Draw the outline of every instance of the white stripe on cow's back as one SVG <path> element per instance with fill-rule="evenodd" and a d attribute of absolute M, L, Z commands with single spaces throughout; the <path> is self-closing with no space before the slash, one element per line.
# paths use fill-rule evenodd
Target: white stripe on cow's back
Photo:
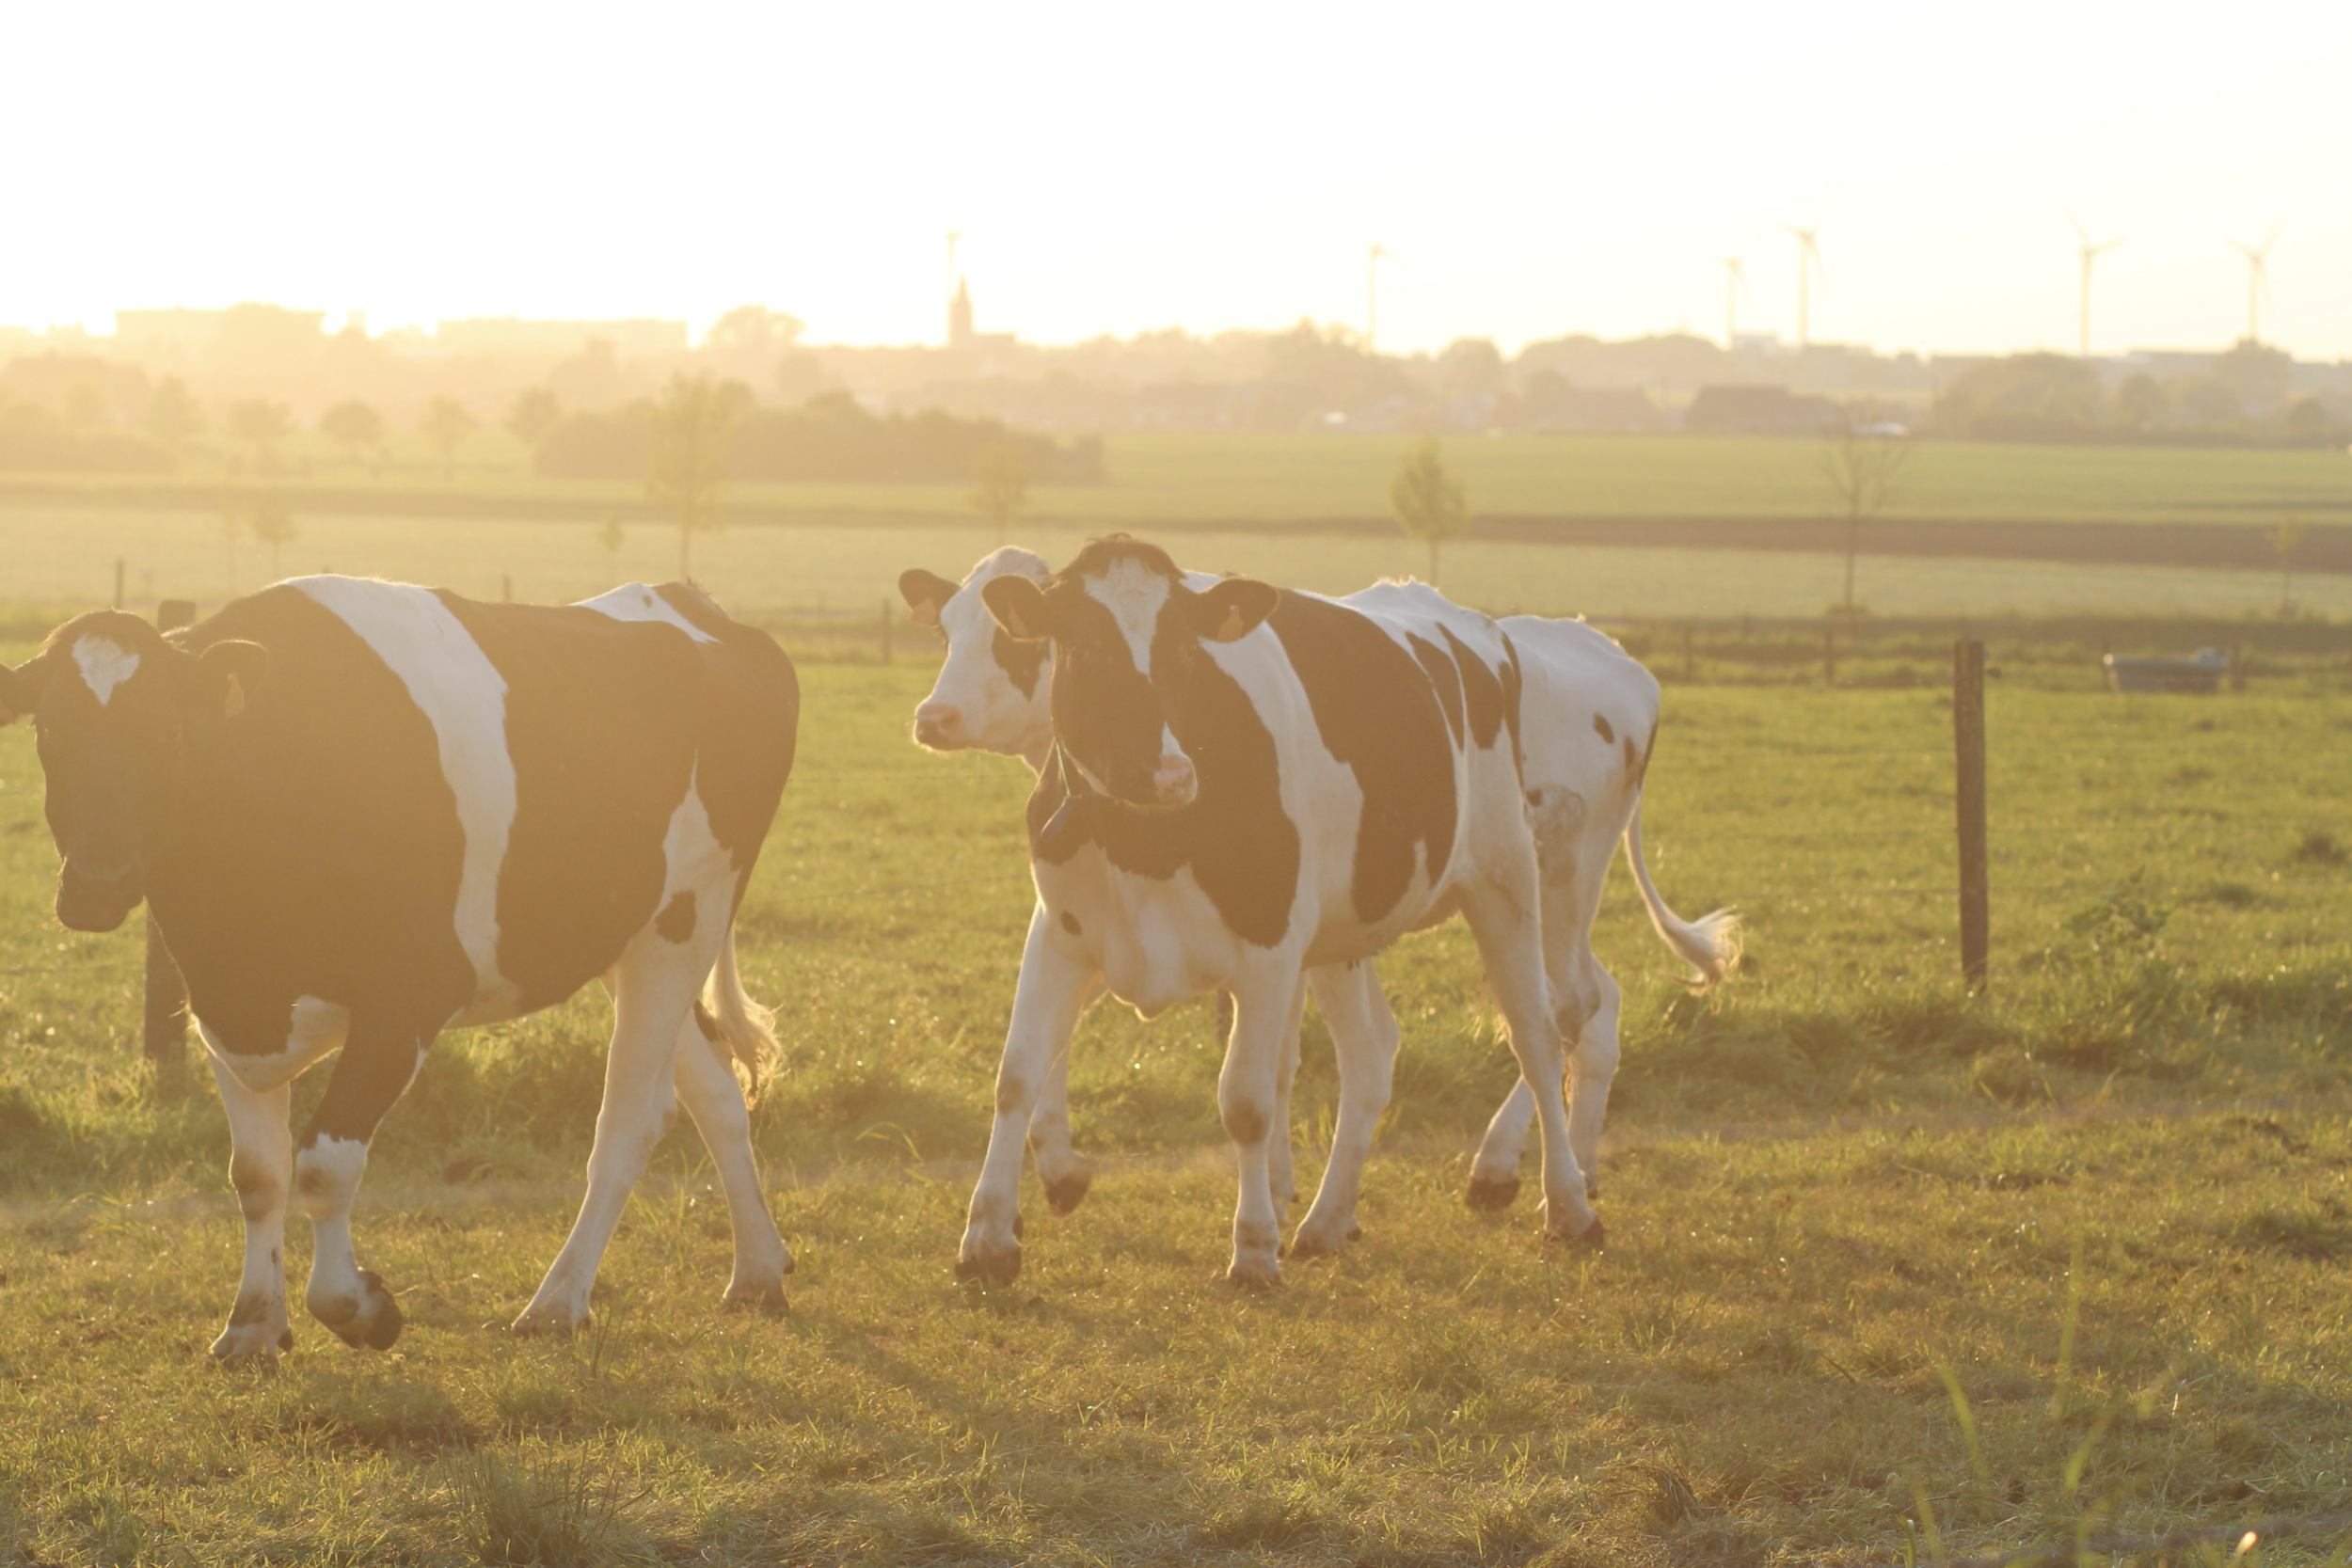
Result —
<path fill-rule="evenodd" d="M 461 879 L 453 913 L 454 933 L 477 974 L 473 1013 L 512 1002 L 513 985 L 499 972 L 498 883 L 517 806 L 516 777 L 505 733 L 506 681 L 464 626 L 434 593 L 420 587 L 362 578 L 313 576 L 290 582 L 353 628 L 399 678 L 436 731 L 442 774 L 451 788 L 464 841 Z"/>
<path fill-rule="evenodd" d="M 656 591 L 642 583 L 630 582 L 574 606 L 598 611 L 615 620 L 627 622 L 658 622 L 677 627 L 698 641 L 714 643 L 718 640 L 693 625 Z"/>

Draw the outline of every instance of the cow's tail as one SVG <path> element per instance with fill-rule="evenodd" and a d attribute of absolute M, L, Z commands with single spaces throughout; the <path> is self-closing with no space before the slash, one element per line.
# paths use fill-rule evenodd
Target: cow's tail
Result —
<path fill-rule="evenodd" d="M 778 1054 L 771 1010 L 752 1000 L 742 986 L 736 956 L 735 932 L 731 925 L 703 990 L 701 1010 L 718 1029 L 718 1041 L 745 1071 L 747 1101 L 755 1101 Z"/>
<path fill-rule="evenodd" d="M 1693 966 L 1696 973 L 1684 978 L 1684 984 L 1700 991 L 1722 980 L 1737 963 L 1740 953 L 1742 931 L 1739 916 L 1733 909 L 1720 909 L 1693 921 L 1683 921 L 1666 904 L 1655 887 L 1646 865 L 1641 841 L 1641 800 L 1638 795 L 1624 835 L 1629 862 L 1651 921 L 1661 939 L 1678 956 Z"/>

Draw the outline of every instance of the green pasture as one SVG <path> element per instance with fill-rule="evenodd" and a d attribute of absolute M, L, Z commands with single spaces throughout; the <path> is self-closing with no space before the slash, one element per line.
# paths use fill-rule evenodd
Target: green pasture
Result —
<path fill-rule="evenodd" d="M 2352 522 L 2352 457 L 2338 450 L 2087 446 L 1921 441 L 1906 469 L 1886 515 L 1980 522 L 2221 523 L 2274 527 L 2290 514 L 2307 524 Z M 1519 517 L 1815 519 L 1839 511 L 1823 475 L 1821 445 L 1806 437 L 1462 436 L 1445 440 L 1446 460 L 1467 482 L 1473 512 Z M 1117 434 L 1104 437 L 1105 483 L 1033 488 L 1028 510 L 1039 520 L 1083 529 L 1309 523 L 1387 519 L 1389 482 L 1412 438 L 1397 435 Z M 397 494 L 403 510 L 459 515 L 520 503 L 572 506 L 592 525 L 609 509 L 641 505 L 641 488 L 623 483 L 543 481 L 530 471 L 528 451 L 506 435 L 484 431 L 444 465 L 404 437 L 390 464 L 354 461 L 314 435 L 279 448 L 276 484 L 299 507 L 318 491 Z M 738 484 L 732 494 L 746 512 L 801 517 L 948 522 L 972 515 L 968 484 L 765 483 Z M 219 457 L 161 481 L 45 482 L 133 498 L 142 489 L 218 483 L 226 473 Z M 249 455 L 239 484 L 256 483 Z"/>
<path fill-rule="evenodd" d="M 297 537 L 277 549 L 222 536 L 215 511 L 0 506 L 0 594 L 60 611 L 109 602 L 117 560 L 124 562 L 127 601 L 144 610 L 162 597 L 193 598 L 206 609 L 279 578 L 326 570 L 447 585 L 479 597 L 569 603 L 628 579 L 669 580 L 679 574 L 676 531 L 653 520 L 625 524 L 617 552 L 599 544 L 599 520 L 296 513 Z M 1455 598 L 1495 610 L 1614 617 L 1815 617 L 1842 598 L 1842 557 L 1808 552 L 1563 546 L 1472 538 L 1443 546 L 1439 580 Z M 2281 594 L 2280 575 L 2261 570 L 1866 555 L 1857 565 L 1857 597 L 1877 616 L 2087 613 L 2233 617 L 2272 614 Z M 998 542 L 992 529 L 974 521 L 734 527 L 693 540 L 692 574 L 731 605 L 756 612 L 819 610 L 877 617 L 901 569 L 917 564 L 957 578 Z M 1182 563 L 1205 570 L 1249 572 L 1286 585 L 1343 594 L 1383 576 L 1427 575 L 1425 550 L 1400 534 L 1224 530 L 1162 535 Z M 2291 595 L 2306 614 L 2352 617 L 2352 576 L 2296 575 Z M 1100 525 L 1025 521 L 1009 537 L 1059 564 Z"/>
<path fill-rule="evenodd" d="M 2077 670 L 1994 682 L 1990 708 L 1994 963 L 1991 993 L 1972 1001 L 1955 981 L 1948 707 L 1935 689 L 1673 688 L 1652 769 L 1645 828 L 1662 891 L 1686 914 L 1734 902 L 1751 922 L 1748 962 L 1709 996 L 1682 991 L 1619 872 L 1596 939 L 1626 990 L 1625 1056 L 1601 1176 L 1611 1244 L 1597 1257 L 1543 1247 L 1530 1209 L 1473 1217 L 1457 1203 L 1470 1139 L 1514 1076 L 1460 928 L 1408 939 L 1381 962 L 1404 1035 L 1395 1102 L 1367 1177 L 1362 1243 L 1260 1298 L 1219 1287 L 1232 1200 L 1206 1002 L 1145 1022 L 1104 1006 L 1082 1028 L 1072 1081 L 1079 1141 L 1106 1165 L 1084 1209 L 1057 1220 L 1029 1194 L 1026 1273 L 1010 1291 L 958 1287 L 951 1272 L 1027 912 L 1017 763 L 917 753 L 903 730 L 929 669 L 807 662 L 803 759 L 742 918 L 748 985 L 778 1007 L 785 1063 L 755 1116 L 779 1219 L 800 1260 L 788 1317 L 722 1318 L 726 1229 L 691 1134 L 672 1137 L 607 1259 L 597 1326 L 570 1343 L 514 1342 L 503 1332 L 567 1227 L 600 1084 L 601 997 L 443 1042 L 380 1136 L 358 1231 L 363 1259 L 400 1291 L 410 1329 L 391 1354 L 354 1354 L 305 1318 L 278 1374 L 208 1366 L 241 1247 L 214 1096 L 138 1059 L 137 932 L 73 937 L 45 921 L 50 852 L 28 736 L 0 742 L 0 1562 L 882 1562 L 1870 1565 L 2092 1534 L 2350 1509 L 2352 915 L 2352 690 L 2315 673 L 2215 699 L 2108 697 Z M 1296 1132 L 1311 1180 L 1333 1103 L 1328 1043 L 1311 1014 Z M 2325 1537 L 2265 1550 L 2268 1563 L 2319 1561 Z"/>

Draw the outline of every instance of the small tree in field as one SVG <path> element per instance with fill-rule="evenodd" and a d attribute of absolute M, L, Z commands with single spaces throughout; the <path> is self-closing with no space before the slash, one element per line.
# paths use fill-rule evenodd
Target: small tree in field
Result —
<path fill-rule="evenodd" d="M 1906 436 L 1870 433 L 1850 422 L 1825 436 L 1821 455 L 1821 469 L 1846 522 L 1842 612 L 1850 617 L 1855 614 L 1854 579 L 1859 539 L 1864 524 L 1883 512 L 1898 490 L 1900 477 L 1914 449 Z"/>
<path fill-rule="evenodd" d="M 280 557 L 282 546 L 297 536 L 299 529 L 292 512 L 279 496 L 268 495 L 257 500 L 246 516 L 246 525 L 256 541 L 268 546 L 271 553 L 271 576 L 273 580 L 281 580 Z"/>
<path fill-rule="evenodd" d="M 616 515 L 609 513 L 596 534 L 596 542 L 608 556 L 607 581 L 618 581 L 618 558 L 626 540 L 625 531 Z"/>
<path fill-rule="evenodd" d="M 981 451 L 975 466 L 977 487 L 971 499 L 974 508 L 993 522 L 997 545 L 1006 544 L 1007 531 L 1025 504 L 1029 475 L 1026 459 L 1021 448 L 1011 440 L 998 439 Z"/>
<path fill-rule="evenodd" d="M 1430 584 L 1438 584 L 1440 543 L 1466 533 L 1470 522 L 1465 484 L 1445 468 L 1437 438 L 1429 436 L 1417 444 L 1399 464 L 1390 490 L 1391 506 L 1405 534 L 1427 546 Z"/>
<path fill-rule="evenodd" d="M 446 477 L 453 475 L 453 455 L 455 449 L 479 428 L 477 420 L 460 402 L 446 395 L 437 395 L 426 407 L 419 421 L 418 430 L 440 453 Z"/>
<path fill-rule="evenodd" d="M 2268 536 L 2268 542 L 2280 564 L 2281 576 L 2278 612 L 2281 619 L 2290 618 L 2296 613 L 2291 593 L 2294 558 L 2301 537 L 2300 518 L 2290 513 Z"/>
<path fill-rule="evenodd" d="M 752 399 L 741 383 L 723 383 L 707 374 L 691 376 L 679 372 L 655 404 L 647 448 L 646 494 L 672 513 L 679 530 L 681 580 L 691 579 L 691 546 L 695 533 L 717 531 L 723 523 L 723 507 L 727 451 L 735 430 Z"/>

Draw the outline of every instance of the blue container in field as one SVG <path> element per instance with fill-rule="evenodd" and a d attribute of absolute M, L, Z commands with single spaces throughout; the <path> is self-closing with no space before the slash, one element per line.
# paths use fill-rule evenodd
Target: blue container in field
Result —
<path fill-rule="evenodd" d="M 2168 692 L 2200 694 L 2216 694 L 2230 668 L 2229 657 L 2217 649 L 2205 648 L 2187 657 L 2120 657 L 2109 654 L 2102 659 L 2110 689 L 2120 692 Z"/>

